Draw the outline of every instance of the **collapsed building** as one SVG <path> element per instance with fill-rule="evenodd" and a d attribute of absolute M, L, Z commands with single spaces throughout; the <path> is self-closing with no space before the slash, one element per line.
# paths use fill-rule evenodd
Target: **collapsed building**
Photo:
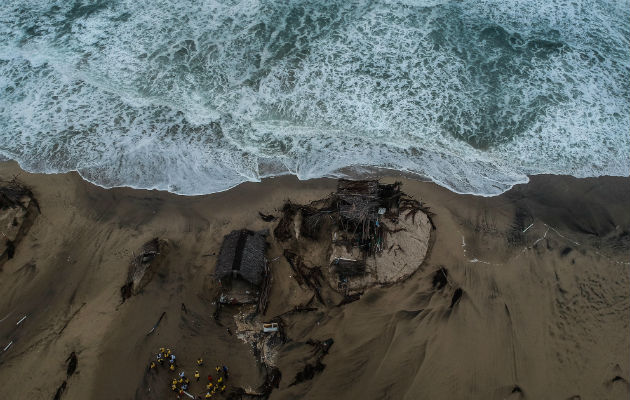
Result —
<path fill-rule="evenodd" d="M 257 304 L 257 312 L 264 314 L 266 310 L 272 277 L 265 255 L 267 246 L 266 237 L 266 232 L 255 232 L 243 229 L 233 231 L 225 236 L 220 250 L 215 272 L 215 278 L 221 283 L 222 291 L 219 297 L 219 302 L 223 304 Z"/>
<path fill-rule="evenodd" d="M 139 294 L 142 289 L 150 282 L 159 266 L 163 260 L 169 246 L 168 241 L 156 237 L 146 242 L 141 248 L 137 256 L 134 256 L 129 267 L 126 282 L 121 288 L 121 296 L 123 302 L 132 296 Z"/>
<path fill-rule="evenodd" d="M 375 180 L 359 181 L 339 180 L 336 192 L 333 196 L 339 213 L 337 228 L 332 233 L 332 242 L 330 252 L 330 271 L 329 280 L 340 291 L 347 295 L 358 292 L 373 284 L 389 284 L 405 279 L 419 268 L 427 253 L 430 240 L 431 223 L 426 209 L 422 207 L 421 203 L 405 195 L 400 189 L 401 183 L 382 184 Z"/>
<path fill-rule="evenodd" d="M 20 241 L 24 238 L 34 222 L 35 218 L 39 213 L 39 206 L 30 189 L 18 182 L 15 179 L 8 182 L 0 182 L 0 266 L 7 260 L 13 258 L 17 247 Z"/>
<path fill-rule="evenodd" d="M 405 279 L 419 268 L 427 254 L 432 226 L 429 211 L 420 202 L 401 192 L 401 183 L 383 184 L 376 180 L 355 181 L 340 179 L 335 193 L 326 198 L 307 205 L 285 204 L 282 217 L 274 231 L 276 238 L 281 241 L 293 240 L 295 249 L 312 249 L 302 255 L 306 257 L 322 244 L 314 242 L 329 241 L 326 262 L 329 266 L 327 277 L 332 287 L 345 295 L 352 295 L 373 284 L 389 284 Z M 310 260 L 314 264 L 324 261 Z M 327 235 L 322 239 L 323 231 Z"/>

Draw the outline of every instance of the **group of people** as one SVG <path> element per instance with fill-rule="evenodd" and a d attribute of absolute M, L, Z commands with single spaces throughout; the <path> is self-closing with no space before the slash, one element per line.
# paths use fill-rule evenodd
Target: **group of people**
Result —
<path fill-rule="evenodd" d="M 159 365 L 164 365 L 164 362 L 167 361 L 169 365 L 169 370 L 174 371 L 176 368 L 176 356 L 172 353 L 170 349 L 161 347 L 159 352 L 156 356 L 156 360 Z M 152 361 L 149 366 L 150 370 L 154 370 L 157 366 L 156 362 Z"/>
<path fill-rule="evenodd" d="M 228 368 L 224 365 L 215 367 L 216 375 L 216 382 L 210 373 L 207 377 L 208 381 L 206 388 L 205 399 L 211 399 L 218 393 L 223 393 L 226 389 L 226 382 L 229 376 Z M 149 370 L 153 371 L 160 365 L 168 364 L 168 369 L 173 372 L 177 369 L 176 360 L 176 356 L 172 353 L 170 349 L 162 347 L 156 356 L 156 361 L 151 361 Z M 187 392 L 190 386 L 191 382 L 182 369 L 175 378 L 174 377 L 170 383 L 171 390 L 179 395 L 186 394 L 190 396 Z M 200 381 L 199 367 L 203 366 L 204 363 L 202 358 L 197 358 L 196 363 L 198 368 L 195 370 L 194 377 L 196 381 Z M 199 395 L 197 398 L 200 399 Z"/>
<path fill-rule="evenodd" d="M 217 392 L 221 393 L 225 391 L 226 387 L 226 382 L 229 376 L 228 369 L 224 364 L 222 367 L 216 366 L 215 368 L 217 380 L 213 383 L 213 378 L 211 374 L 208 374 L 208 383 L 206 387 L 207 391 L 205 395 L 205 399 L 211 399 Z"/>

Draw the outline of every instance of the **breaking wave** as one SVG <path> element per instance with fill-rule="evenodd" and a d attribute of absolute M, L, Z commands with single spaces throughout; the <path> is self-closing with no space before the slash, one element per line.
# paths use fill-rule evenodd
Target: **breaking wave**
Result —
<path fill-rule="evenodd" d="M 155 188 L 190 195 L 222 191 L 245 181 L 292 173 L 302 179 L 343 175 L 356 168 L 373 167 L 395 169 L 421 175 L 457 192 L 494 196 L 527 179 L 527 174 L 567 174 L 579 177 L 630 174 L 630 5 L 627 1 L 545 0 L 395 1 L 251 1 L 82 0 L 52 4 L 47 0 L 4 0 L 0 5 L 0 156 L 17 160 L 27 170 L 38 172 L 76 171 L 98 185 Z"/>

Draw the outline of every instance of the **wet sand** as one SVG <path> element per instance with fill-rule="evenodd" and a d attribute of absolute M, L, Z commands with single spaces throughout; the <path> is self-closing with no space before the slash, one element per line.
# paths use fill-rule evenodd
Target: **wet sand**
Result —
<path fill-rule="evenodd" d="M 368 289 L 358 301 L 338 307 L 332 305 L 288 318 L 287 334 L 290 340 L 279 351 L 278 361 L 283 377 L 270 399 L 625 399 L 629 397 L 630 351 L 630 178 L 606 177 L 586 179 L 558 176 L 538 176 L 502 195 L 489 198 L 455 194 L 432 183 L 389 176 L 383 181 L 403 180 L 403 190 L 428 205 L 435 214 L 434 242 L 427 260 L 407 281 L 389 287 Z M 104 189 L 85 182 L 75 173 L 47 175 L 25 173 L 13 162 L 0 163 L 0 180 L 15 176 L 31 188 L 42 210 L 24 239 L 17 246 L 14 258 L 3 263 L 0 277 L 0 399 L 52 399 L 62 381 L 68 380 L 62 399 L 176 399 L 168 388 L 169 372 L 147 373 L 147 366 L 160 346 L 174 349 L 180 366 L 191 375 L 199 355 L 207 362 L 200 372 L 203 379 L 219 363 L 231 367 L 230 387 L 257 387 L 265 378 L 249 346 L 227 331 L 235 327 L 228 308 L 217 323 L 212 316 L 217 285 L 212 276 L 223 236 L 234 229 L 273 229 L 275 222 L 264 222 L 257 213 L 277 214 L 286 199 L 303 204 L 323 197 L 335 190 L 336 181 L 328 179 L 305 181 L 284 177 L 243 184 L 231 190 L 207 196 L 184 197 L 162 192 L 124 188 Z M 153 279 L 139 294 L 122 303 L 120 293 L 133 253 L 155 236 L 169 240 L 170 249 Z M 284 258 L 270 263 L 275 276 L 266 318 L 288 311 L 304 297 Z M 307 339 L 335 339 L 329 353 L 322 361 L 327 367 L 311 380 L 289 387 L 308 352 Z M 448 284 L 438 291 L 432 285 L 433 276 L 441 266 L 448 270 Z M 67 379 L 65 360 L 73 350 L 78 356 L 77 373 Z M 281 248 L 270 238 L 269 261 L 281 255 Z M 147 335 L 163 312 L 167 313 L 154 333 Z M 454 293 L 460 288 L 463 296 L 450 308 Z M 203 388 L 193 382 L 194 393 Z"/>

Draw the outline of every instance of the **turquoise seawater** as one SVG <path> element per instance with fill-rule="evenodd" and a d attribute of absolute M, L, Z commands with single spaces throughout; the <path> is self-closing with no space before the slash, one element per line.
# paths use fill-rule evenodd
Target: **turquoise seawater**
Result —
<path fill-rule="evenodd" d="M 374 167 L 391 168 L 423 175 L 454 191 L 494 196 L 527 179 L 527 174 L 567 174 L 579 177 L 630 174 L 630 3 L 626 1 L 579 0 L 363 1 L 224 1 L 105 0 L 97 1 L 3 0 L 0 4 L 0 157 L 15 159 L 27 170 L 41 172 L 79 171 L 85 178 L 100 185 L 163 189 L 183 194 L 213 193 L 246 181 L 290 173 L 303 179 L 342 175 L 357 168 Z"/>

